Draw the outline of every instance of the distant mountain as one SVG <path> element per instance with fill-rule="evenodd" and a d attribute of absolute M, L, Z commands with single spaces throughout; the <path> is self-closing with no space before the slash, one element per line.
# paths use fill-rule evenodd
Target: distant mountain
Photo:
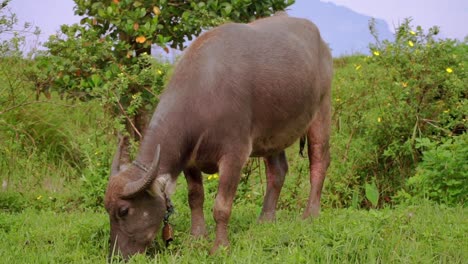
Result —
<path fill-rule="evenodd" d="M 346 7 L 340 6 L 333 3 L 325 3 L 318 0 L 297 0 L 288 10 L 288 14 L 292 16 L 306 18 L 315 23 L 319 27 L 323 39 L 330 45 L 334 57 L 343 55 L 347 55 L 355 53 L 369 53 L 367 44 L 375 42 L 369 31 L 368 24 L 371 17 L 357 13 Z M 376 19 L 376 26 L 380 39 L 392 39 L 393 34 L 390 31 L 386 22 L 380 19 Z"/>

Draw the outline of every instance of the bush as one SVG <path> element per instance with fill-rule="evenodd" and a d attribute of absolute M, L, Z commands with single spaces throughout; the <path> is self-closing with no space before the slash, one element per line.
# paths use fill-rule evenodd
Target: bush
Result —
<path fill-rule="evenodd" d="M 426 198 L 437 202 L 451 205 L 460 204 L 465 205 L 465 201 L 468 196 L 468 136 L 465 132 L 463 135 L 445 139 L 440 143 L 426 138 L 419 140 L 417 146 L 423 150 L 422 155 L 422 160 L 418 165 L 416 169 L 416 175 L 408 179 L 407 183 L 410 197 L 417 198 Z M 400 195 L 405 193 L 403 190 Z"/>
<path fill-rule="evenodd" d="M 332 137 L 332 151 L 334 158 L 330 171 L 329 183 L 326 185 L 332 204 L 336 206 L 349 206 L 353 203 L 370 208 L 370 203 L 365 197 L 364 187 L 374 182 L 381 195 L 380 204 L 391 202 L 392 196 L 406 184 L 406 180 L 415 173 L 415 169 L 421 159 L 421 150 L 416 146 L 419 139 L 426 138 L 438 143 L 452 136 L 466 133 L 466 114 L 468 110 L 466 88 L 467 79 L 466 66 L 468 45 L 451 40 L 436 39 L 438 27 L 431 28 L 426 34 L 420 27 L 412 28 L 409 18 L 396 29 L 394 41 L 379 41 L 372 23 L 370 24 L 371 32 L 376 38 L 376 44 L 370 45 L 371 56 L 355 56 L 347 59 L 347 64 L 340 60 L 335 60 L 335 64 L 340 67 L 334 79 L 334 133 Z"/>

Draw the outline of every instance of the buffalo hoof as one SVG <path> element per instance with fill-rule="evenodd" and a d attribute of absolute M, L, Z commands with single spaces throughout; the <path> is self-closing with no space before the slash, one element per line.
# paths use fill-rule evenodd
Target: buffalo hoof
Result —
<path fill-rule="evenodd" d="M 317 218 L 319 216 L 320 212 L 320 206 L 312 206 L 307 208 L 306 209 L 301 217 L 304 219 L 306 219 L 310 217 L 315 218 Z"/>
<path fill-rule="evenodd" d="M 208 232 L 207 232 L 205 227 L 200 227 L 196 228 L 193 228 L 191 232 L 191 235 L 195 238 L 206 238 L 208 236 Z"/>
<path fill-rule="evenodd" d="M 229 242 L 225 242 L 223 243 L 215 243 L 215 244 L 211 249 L 209 253 L 210 255 L 214 255 L 218 252 L 227 251 L 229 247 Z"/>
<path fill-rule="evenodd" d="M 258 222 L 262 223 L 267 222 L 274 222 L 276 219 L 275 213 L 261 213 L 260 218 L 259 216 Z"/>

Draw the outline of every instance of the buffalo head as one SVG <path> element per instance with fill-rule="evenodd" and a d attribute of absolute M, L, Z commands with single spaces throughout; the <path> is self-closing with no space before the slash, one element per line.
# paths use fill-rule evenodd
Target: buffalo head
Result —
<path fill-rule="evenodd" d="M 120 171 L 117 161 L 119 158 L 117 153 L 113 163 L 111 175 L 105 197 L 105 207 L 109 215 L 110 221 L 110 256 L 120 253 L 125 259 L 134 254 L 144 252 L 154 239 L 157 231 L 159 230 L 166 211 L 166 197 L 161 187 L 165 185 L 157 178 L 158 174 L 160 155 L 160 149 L 158 145 L 151 167 L 147 169 L 143 166 L 137 166 L 133 165 Z"/>

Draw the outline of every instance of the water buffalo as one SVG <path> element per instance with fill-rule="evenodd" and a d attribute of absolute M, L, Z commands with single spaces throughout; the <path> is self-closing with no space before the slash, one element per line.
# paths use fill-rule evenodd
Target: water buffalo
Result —
<path fill-rule="evenodd" d="M 184 172 L 188 185 L 188 201 L 191 211 L 191 234 L 195 236 L 206 236 L 205 218 L 203 213 L 204 193 L 201 173 L 219 173 L 220 177 L 213 213 L 216 224 L 216 237 L 211 252 L 215 252 L 219 247 L 228 245 L 228 223 L 235 194 L 241 175 L 241 170 L 249 157 L 265 157 L 267 185 L 260 221 L 274 220 L 277 202 L 288 168 L 284 150 L 302 136 L 306 136 L 309 156 L 311 189 L 303 217 L 318 216 L 320 209 L 320 197 L 325 175 L 330 162 L 329 143 L 331 116 L 331 98 L 332 60 L 331 55 L 316 26 L 308 20 L 281 15 L 258 20 L 248 24 L 227 23 L 204 33 L 190 45 L 177 64 L 146 131 L 135 161 L 121 170 L 119 162 L 114 162 L 105 198 L 105 206 L 110 216 L 111 236 L 111 247 L 118 251 L 126 258 L 136 253 L 143 252 L 154 239 L 156 233 L 160 228 L 179 174 Z"/>

